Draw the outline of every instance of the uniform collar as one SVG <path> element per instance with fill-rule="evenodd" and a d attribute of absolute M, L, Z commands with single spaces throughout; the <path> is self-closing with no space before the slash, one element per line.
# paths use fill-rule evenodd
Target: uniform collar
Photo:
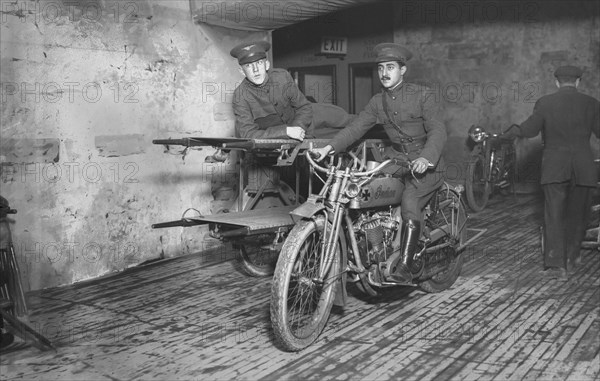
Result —
<path fill-rule="evenodd" d="M 403 80 L 393 88 L 391 89 L 385 89 L 386 92 L 390 94 L 396 93 L 396 92 L 400 91 L 403 87 L 405 82 Z"/>
<path fill-rule="evenodd" d="M 563 92 L 576 92 L 578 91 L 576 87 L 575 86 L 565 85 L 566 86 L 561 86 L 558 90 L 558 91 Z"/>

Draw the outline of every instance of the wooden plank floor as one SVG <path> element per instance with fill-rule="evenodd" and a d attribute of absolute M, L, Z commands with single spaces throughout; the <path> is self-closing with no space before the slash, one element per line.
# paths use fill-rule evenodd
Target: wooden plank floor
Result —
<path fill-rule="evenodd" d="M 269 319 L 270 278 L 253 278 L 241 275 L 232 261 L 208 265 L 200 256 L 190 256 L 163 261 L 92 282 L 34 293 L 30 297 L 32 325 L 56 344 L 58 351 L 42 352 L 23 344 L 2 355 L 0 373 L 2 379 L 46 380 L 123 379 L 227 379 L 400 380 L 479 380 L 552 379 L 597 380 L 600 373 L 600 256 L 597 251 L 583 250 L 584 264 L 566 282 L 542 275 L 538 229 L 541 219 L 541 203 L 532 195 L 496 199 L 488 209 L 470 218 L 470 227 L 487 229 L 467 250 L 462 275 L 452 289 L 439 294 L 427 294 L 417 290 L 402 289 L 378 298 L 369 298 L 353 292 L 345 309 L 335 311 L 317 343 L 300 353 L 286 353 L 274 346 Z"/>

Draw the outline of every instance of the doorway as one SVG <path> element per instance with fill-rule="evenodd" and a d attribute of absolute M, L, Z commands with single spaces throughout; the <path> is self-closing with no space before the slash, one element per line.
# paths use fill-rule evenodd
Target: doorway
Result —
<path fill-rule="evenodd" d="M 337 104 L 336 87 L 336 65 L 327 65 L 325 66 L 317 66 L 297 68 L 290 68 L 289 71 L 300 89 L 311 102 Z"/>
<path fill-rule="evenodd" d="M 349 64 L 350 88 L 349 96 L 350 94 L 350 113 L 360 113 L 368 103 L 372 96 L 381 91 L 381 84 L 378 77 L 377 68 L 373 63 L 361 63 L 357 64 Z"/>

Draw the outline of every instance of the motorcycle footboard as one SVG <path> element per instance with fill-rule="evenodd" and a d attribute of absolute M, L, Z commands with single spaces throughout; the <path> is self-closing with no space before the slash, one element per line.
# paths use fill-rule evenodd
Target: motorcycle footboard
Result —
<path fill-rule="evenodd" d="M 160 228 L 181 226 L 185 227 L 208 224 L 213 224 L 218 225 L 226 230 L 237 232 L 237 235 L 254 234 L 263 232 L 276 231 L 278 228 L 294 226 L 294 222 L 291 217 L 290 212 L 296 208 L 296 204 L 291 206 L 286 206 L 237 212 L 225 213 L 206 216 L 199 216 L 192 218 L 186 218 L 179 220 L 153 224 L 152 228 Z"/>

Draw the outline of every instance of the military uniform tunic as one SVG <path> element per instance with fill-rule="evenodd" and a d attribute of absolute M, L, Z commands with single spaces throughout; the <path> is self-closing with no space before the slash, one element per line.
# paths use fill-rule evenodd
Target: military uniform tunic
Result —
<path fill-rule="evenodd" d="M 447 137 L 446 129 L 443 123 L 436 119 L 439 108 L 434 93 L 426 87 L 404 82 L 391 90 L 385 90 L 371 98 L 364 110 L 344 129 L 333 138 L 330 144 L 336 152 L 340 152 L 359 139 L 375 124 L 383 124 L 385 130 L 394 147 L 385 152 L 388 157 L 399 157 L 413 160 L 422 157 L 426 159 L 438 169 L 430 169 L 421 175 L 415 174 L 420 182 L 416 182 L 407 170 L 399 170 L 394 174 L 403 178 L 405 186 L 402 202 L 402 218 L 407 219 L 420 220 L 422 209 L 428 200 L 433 191 L 443 183 L 443 176 L 436 171 L 443 170 L 443 163 L 441 156 Z M 408 142 L 406 135 L 414 138 L 413 143 Z M 387 114 L 384 109 L 384 96 L 387 103 Z"/>
<path fill-rule="evenodd" d="M 237 137 L 260 139 L 288 139 L 286 128 L 290 126 L 298 126 L 307 129 L 310 125 L 313 117 L 311 104 L 297 86 L 290 75 L 286 70 L 274 68 L 268 71 L 268 79 L 263 85 L 255 85 L 246 79 L 235 89 L 232 103 L 234 113 L 236 118 L 235 127 Z"/>

